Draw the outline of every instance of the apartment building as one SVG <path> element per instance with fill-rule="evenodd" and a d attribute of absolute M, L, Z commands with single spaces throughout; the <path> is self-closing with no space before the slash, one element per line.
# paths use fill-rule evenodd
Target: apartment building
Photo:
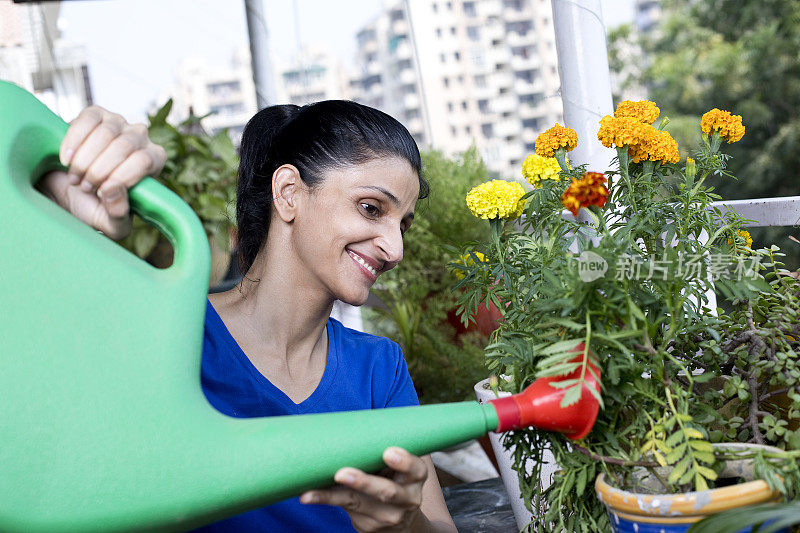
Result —
<path fill-rule="evenodd" d="M 213 113 L 203 121 L 203 127 L 212 134 L 227 127 L 234 144 L 238 145 L 244 126 L 257 110 L 257 105 L 249 52 L 245 46 L 236 50 L 229 65 L 211 65 L 202 57 L 191 57 L 184 60 L 177 70 L 175 84 L 171 90 L 159 97 L 158 105 L 162 104 L 168 97 L 173 97 L 173 114 L 171 120 L 179 121 L 188 117 L 190 112 L 197 116 Z"/>
<path fill-rule="evenodd" d="M 421 145 L 434 147 L 451 154 L 463 151 L 473 144 L 478 147 L 491 173 L 497 177 L 516 179 L 520 177 L 520 165 L 525 156 L 532 151 L 536 135 L 563 117 L 559 86 L 551 5 L 549 0 L 394 0 L 386 4 L 382 13 L 357 34 L 359 75 L 352 83 L 355 99 L 384 110 L 405 124 Z"/>
<path fill-rule="evenodd" d="M 15 4 L 8 0 L 0 0 L 0 79 L 12 82 L 34 94 L 52 110 L 66 120 L 71 120 L 85 107 L 93 103 L 86 51 L 82 44 L 68 42 L 61 38 L 58 28 L 58 18 L 60 7 L 58 3 Z"/>
<path fill-rule="evenodd" d="M 296 54 L 294 58 L 286 64 L 277 64 L 275 80 L 277 103 L 290 103 L 300 105 L 323 100 L 334 99 L 349 99 L 349 84 L 343 68 L 338 61 L 331 55 L 322 50 L 311 47 L 307 47 Z"/>

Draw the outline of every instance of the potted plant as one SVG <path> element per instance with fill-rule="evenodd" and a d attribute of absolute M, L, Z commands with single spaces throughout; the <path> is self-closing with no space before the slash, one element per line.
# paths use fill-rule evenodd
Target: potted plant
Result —
<path fill-rule="evenodd" d="M 748 222 L 732 212 L 722 213 L 711 204 L 719 198 L 705 182 L 710 174 L 726 175 L 727 155 L 720 151 L 722 141 L 737 142 L 745 132 L 740 117 L 715 109 L 701 117 L 702 149 L 680 165 L 678 148 L 653 102 L 624 102 L 599 124 L 598 140 L 617 149 L 616 168 L 601 173 L 569 162 L 565 154 L 579 142 L 573 130 L 557 125 L 540 135 L 523 171 L 534 189 L 525 192 L 520 184 L 495 181 L 482 184 L 467 194 L 467 204 L 476 217 L 487 219 L 492 230 L 489 241 L 472 244 L 462 252 L 482 255 L 483 260 L 461 265 L 459 309 L 467 317 L 487 301 L 493 301 L 503 316 L 485 351 L 490 370 L 509 377 L 499 387 L 517 393 L 536 378 L 574 373 L 579 377 L 559 383 L 565 389 L 564 406 L 579 400 L 592 363 L 602 371 L 602 409 L 592 433 L 576 443 L 558 435 L 532 430 L 509 432 L 504 444 L 513 446 L 521 496 L 533 517 L 528 531 L 645 531 L 656 526 L 682 532 L 706 510 L 721 510 L 725 505 L 707 506 L 724 484 L 735 483 L 721 474 L 749 463 L 753 479 L 761 480 L 760 491 L 749 503 L 794 496 L 800 476 L 791 449 L 797 445 L 800 410 L 797 315 L 800 310 L 800 284 L 782 273 L 778 249 L 753 250 L 744 228 Z M 606 505 L 604 487 L 648 511 L 638 518 Z M 559 468 L 549 485 L 542 477 L 541 450 L 550 449 Z M 667 508 L 669 494 L 692 500 L 693 514 L 675 517 L 679 506 Z M 725 298 L 723 310 L 710 303 L 715 293 Z M 749 443 L 746 450 L 732 450 L 730 443 Z M 576 360 L 575 350 L 582 342 L 584 347 Z"/>
<path fill-rule="evenodd" d="M 181 197 L 199 217 L 208 235 L 212 253 L 211 286 L 216 285 L 227 272 L 230 258 L 230 244 L 235 223 L 233 214 L 237 180 L 238 156 L 226 130 L 221 130 L 213 135 L 206 134 L 199 122 L 204 118 L 192 115 L 176 126 L 166 121 L 173 104 L 171 98 L 153 115 L 148 117 L 148 127 L 150 138 L 165 148 L 167 158 L 163 169 L 156 179 Z M 126 248 L 159 268 L 164 268 L 172 264 L 172 248 L 164 236 L 155 228 L 134 216 L 131 234 L 120 243 Z"/>

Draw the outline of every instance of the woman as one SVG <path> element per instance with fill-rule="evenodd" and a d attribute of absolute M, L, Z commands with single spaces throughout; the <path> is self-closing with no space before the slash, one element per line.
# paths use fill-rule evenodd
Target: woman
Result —
<path fill-rule="evenodd" d="M 290 105 L 267 107 L 250 120 L 243 134 L 237 200 L 238 251 L 244 280 L 230 291 L 208 297 L 201 385 L 211 404 L 229 416 L 250 417 L 412 405 L 418 402 L 399 348 L 389 340 L 346 329 L 329 317 L 334 300 L 363 305 L 376 278 L 403 259 L 402 234 L 411 226 L 416 199 L 427 195 L 427 185 L 420 175 L 420 155 L 406 128 L 384 113 L 352 102 L 328 101 L 301 107 Z M 336 487 L 308 492 L 302 496 L 207 526 L 203 531 L 455 531 L 429 458 L 416 456 L 392 446 L 382 455 L 391 473 L 387 478 L 344 467 L 335 474 Z M 165 150 L 149 141 L 145 126 L 127 124 L 121 116 L 90 106 L 73 121 L 61 145 L 60 158 L 69 171 L 47 174 L 37 186 L 72 214 L 116 240 L 131 232 L 127 190 L 146 175 L 156 175 L 164 165 Z"/>

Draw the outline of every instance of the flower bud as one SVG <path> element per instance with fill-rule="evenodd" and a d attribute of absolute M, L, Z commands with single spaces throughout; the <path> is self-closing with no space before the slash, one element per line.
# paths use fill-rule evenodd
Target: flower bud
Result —
<path fill-rule="evenodd" d="M 686 165 L 686 176 L 691 179 L 695 177 L 696 173 L 696 167 L 695 160 L 692 158 L 688 158 L 687 156 Z"/>

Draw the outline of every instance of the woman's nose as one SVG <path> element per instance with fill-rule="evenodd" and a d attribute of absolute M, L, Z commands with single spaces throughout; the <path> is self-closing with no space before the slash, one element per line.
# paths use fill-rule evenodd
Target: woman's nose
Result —
<path fill-rule="evenodd" d="M 403 240 L 402 233 L 398 227 L 393 229 L 388 229 L 377 238 L 377 245 L 382 252 L 382 259 L 387 262 L 385 270 L 389 270 L 402 260 L 403 256 Z"/>

